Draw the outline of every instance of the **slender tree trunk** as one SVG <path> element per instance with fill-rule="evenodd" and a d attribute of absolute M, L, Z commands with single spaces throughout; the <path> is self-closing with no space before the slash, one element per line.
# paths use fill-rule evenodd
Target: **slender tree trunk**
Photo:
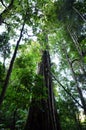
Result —
<path fill-rule="evenodd" d="M 32 103 L 30 107 L 28 116 L 24 130 L 61 130 L 59 122 L 57 113 L 54 103 L 54 98 L 52 86 L 52 78 L 49 72 L 51 66 L 50 65 L 50 59 L 49 52 L 45 50 L 43 53 L 42 60 L 41 65 L 40 63 L 39 75 L 42 75 L 43 77 L 43 86 L 40 87 L 46 87 L 46 91 L 47 97 L 46 99 L 42 99 L 39 101 L 38 102 L 34 99 L 33 98 Z"/>
<path fill-rule="evenodd" d="M 24 29 L 25 22 L 24 21 L 20 34 L 20 36 L 17 42 L 14 52 L 13 56 L 10 63 L 8 71 L 6 77 L 3 87 L 0 97 L 0 106 L 1 106 L 4 99 L 5 93 L 6 93 L 6 89 L 7 89 L 10 77 L 12 70 L 15 58 L 16 58 L 17 50 L 18 52 L 18 47 L 22 37 L 22 33 Z"/>
<path fill-rule="evenodd" d="M 82 93 L 81 87 L 80 89 L 79 84 L 78 82 L 75 74 L 73 69 L 72 64 L 67 53 L 66 49 L 64 47 L 64 50 L 66 57 L 67 60 L 71 70 L 73 78 L 76 84 L 77 90 L 79 94 L 81 102 L 82 103 L 85 115 L 86 115 L 86 103 Z"/>
<path fill-rule="evenodd" d="M 71 32 L 71 27 L 69 26 L 68 25 L 67 29 L 73 42 L 78 53 L 80 57 L 80 66 L 83 73 L 85 73 L 84 62 L 83 57 L 82 50 L 78 41 L 78 39 L 76 35 L 72 30 Z"/>

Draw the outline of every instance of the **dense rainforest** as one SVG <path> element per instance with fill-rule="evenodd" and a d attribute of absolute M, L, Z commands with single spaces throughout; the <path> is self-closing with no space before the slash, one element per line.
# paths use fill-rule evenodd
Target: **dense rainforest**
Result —
<path fill-rule="evenodd" d="M 0 0 L 0 130 L 86 130 L 86 67 L 86 5 L 86 0 Z"/>

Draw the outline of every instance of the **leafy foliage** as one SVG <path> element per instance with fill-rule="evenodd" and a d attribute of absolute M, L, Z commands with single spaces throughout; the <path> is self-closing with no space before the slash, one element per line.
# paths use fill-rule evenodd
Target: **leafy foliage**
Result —
<path fill-rule="evenodd" d="M 12 54 L 14 50 L 16 41 L 19 37 L 19 35 L 23 21 L 25 21 L 25 25 L 18 51 L 14 64 L 8 87 L 6 93 L 0 113 L 0 129 L 4 128 L 12 130 L 15 129 L 23 129 L 25 124 L 26 118 L 27 118 L 28 108 L 30 108 L 31 102 L 34 97 L 36 101 L 45 100 L 49 96 L 45 93 L 47 92 L 46 86 L 42 88 L 43 84 L 43 77 L 37 74 L 38 72 L 38 65 L 41 61 L 42 52 L 46 49 L 46 45 L 50 53 L 52 62 L 50 66 L 52 72 L 58 80 L 58 83 L 52 75 L 53 82 L 55 98 L 57 102 L 56 107 L 59 114 L 62 130 L 71 130 L 76 129 L 74 130 L 80 129 L 84 129 L 86 121 L 82 124 L 80 119 L 76 117 L 79 116 L 81 110 L 79 104 L 72 99 L 68 94 L 69 93 L 81 104 L 82 110 L 86 111 L 86 95 L 85 97 L 86 91 L 86 37 L 85 39 L 86 31 L 86 1 L 84 0 L 80 1 L 80 0 L 38 0 L 21 0 L 23 1 L 17 0 L 5 0 L 0 3 L 0 8 L 1 12 L 0 17 L 0 26 L 4 26 L 6 30 L 0 34 L 0 56 L 4 59 L 0 63 L 0 93 L 3 88 L 5 78 L 9 63 L 7 64 L 7 60 Z M 77 83 L 80 88 L 85 105 L 83 103 L 80 96 L 81 96 L 77 88 Z M 54 56 L 58 57 L 59 62 L 56 66 L 56 63 L 53 63 Z M 63 84 L 65 89 L 61 88 Z"/>

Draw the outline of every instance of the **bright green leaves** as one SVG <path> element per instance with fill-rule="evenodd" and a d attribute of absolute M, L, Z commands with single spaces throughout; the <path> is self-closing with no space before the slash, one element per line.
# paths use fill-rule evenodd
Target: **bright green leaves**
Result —
<path fill-rule="evenodd" d="M 31 87 L 33 87 L 32 83 L 33 84 L 34 77 L 36 73 L 37 64 L 40 60 L 39 45 L 38 46 L 35 42 L 32 42 L 32 45 L 33 43 L 32 47 L 31 45 L 21 45 L 21 47 L 19 55 L 17 59 L 16 60 L 14 67 L 14 71 L 13 78 L 15 78 L 17 74 L 17 78 L 19 79 L 20 84 L 21 84 L 27 88 L 27 90 L 31 90 Z M 33 45 L 35 44 L 36 44 L 34 47 Z"/>
<path fill-rule="evenodd" d="M 58 23 L 57 12 L 57 8 L 53 2 L 51 1 L 46 4 L 45 5 L 43 10 L 44 18 L 44 26 L 45 30 L 47 30 L 49 34 L 49 31 L 52 31 L 53 28 L 58 26 L 57 21 Z"/>

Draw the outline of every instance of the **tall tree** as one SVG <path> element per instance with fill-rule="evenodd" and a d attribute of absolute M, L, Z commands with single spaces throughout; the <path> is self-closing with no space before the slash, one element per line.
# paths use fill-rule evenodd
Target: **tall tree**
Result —
<path fill-rule="evenodd" d="M 50 75 L 49 71 L 51 71 L 51 67 L 49 51 L 47 50 L 45 50 L 43 51 L 42 60 L 39 66 L 39 70 L 38 75 L 41 76 L 42 76 L 42 80 L 41 84 L 39 84 L 35 83 L 36 87 L 40 87 L 37 85 L 41 85 L 40 88 L 41 90 L 42 88 L 42 93 L 39 93 L 35 96 L 40 97 L 42 98 L 38 101 L 34 98 L 32 100 L 31 105 L 29 109 L 29 112 L 25 128 L 25 130 L 31 129 L 29 130 L 37 130 L 35 129 L 40 130 L 40 129 L 43 130 L 61 130 L 60 123 L 59 125 L 59 120 L 55 106 L 55 102 L 54 98 L 53 91 L 52 76 Z M 48 96 L 44 99 L 43 100 L 44 93 L 48 94 L 46 95 Z M 44 87 L 46 91 L 43 93 L 43 91 Z M 38 90 L 39 92 L 41 91 L 39 90 Z"/>

